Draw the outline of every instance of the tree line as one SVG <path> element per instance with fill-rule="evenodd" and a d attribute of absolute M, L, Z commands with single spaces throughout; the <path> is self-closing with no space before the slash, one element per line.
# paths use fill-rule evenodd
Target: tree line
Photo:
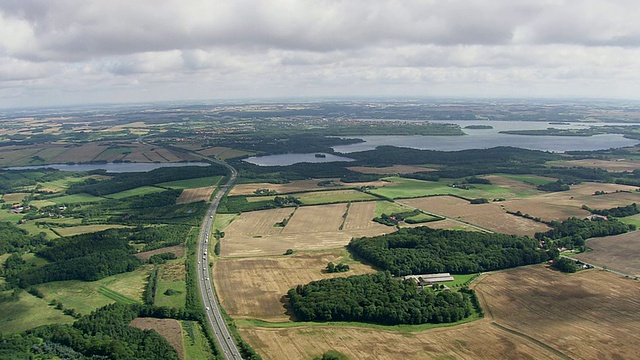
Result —
<path fill-rule="evenodd" d="M 390 234 L 367 238 L 356 238 L 349 243 L 348 248 L 357 256 L 384 270 L 389 270 L 394 276 L 446 272 L 458 274 L 465 274 L 496 270 L 543 262 L 549 259 L 547 252 L 541 251 L 537 240 L 524 236 L 448 230 L 436 230 L 425 227 L 405 228 Z"/>
<path fill-rule="evenodd" d="M 419 289 L 416 283 L 410 280 L 406 281 L 392 278 L 390 272 L 380 272 L 375 274 L 359 275 L 342 278 L 325 279 L 298 286 L 288 291 L 289 302 L 297 320 L 304 321 L 358 321 L 389 325 L 456 322 L 471 315 L 470 296 L 465 293 L 449 291 L 435 291 L 430 288 Z"/>

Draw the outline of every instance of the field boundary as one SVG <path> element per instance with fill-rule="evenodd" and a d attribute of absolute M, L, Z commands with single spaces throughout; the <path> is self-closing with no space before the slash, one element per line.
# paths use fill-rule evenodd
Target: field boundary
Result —
<path fill-rule="evenodd" d="M 548 351 L 549 351 L 565 360 L 574 360 L 570 357 L 556 349 L 532 337 L 512 329 L 510 329 L 495 322 L 491 322 L 491 325 L 499 329 L 512 335 L 517 336 L 526 340 Z"/>
<path fill-rule="evenodd" d="M 104 296 L 117 302 L 128 304 L 139 304 L 140 302 L 136 300 L 130 298 L 117 292 L 110 289 L 104 286 L 100 286 L 97 290 L 98 293 Z"/>

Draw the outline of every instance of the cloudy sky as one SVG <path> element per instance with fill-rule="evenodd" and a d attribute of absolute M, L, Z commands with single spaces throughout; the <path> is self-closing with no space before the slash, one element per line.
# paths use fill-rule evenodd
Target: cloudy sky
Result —
<path fill-rule="evenodd" d="M 245 98 L 373 96 L 378 97 L 452 96 L 469 97 L 586 97 L 640 99 L 640 0 L 305 0 L 0 0 L 0 107 L 43 106 L 65 104 L 205 99 L 241 99 Z"/>

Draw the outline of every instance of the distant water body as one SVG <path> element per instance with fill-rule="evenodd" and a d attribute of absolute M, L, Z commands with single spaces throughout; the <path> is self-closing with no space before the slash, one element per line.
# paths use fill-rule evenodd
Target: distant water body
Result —
<path fill-rule="evenodd" d="M 302 162 L 313 163 L 340 162 L 349 161 L 353 161 L 355 159 L 323 153 L 324 157 L 315 157 L 316 153 L 298 153 L 294 154 L 284 154 L 255 157 L 250 157 L 243 160 L 247 162 L 259 166 L 286 166 L 298 163 L 304 163 Z"/>
<path fill-rule="evenodd" d="M 387 145 L 427 150 L 455 151 L 473 149 L 482 149 L 500 146 L 508 146 L 534 150 L 557 152 L 574 151 L 587 151 L 626 147 L 638 144 L 640 140 L 628 139 L 618 134 L 605 134 L 586 137 L 562 136 L 542 136 L 501 134 L 500 131 L 517 130 L 543 130 L 551 127 L 561 129 L 582 128 L 598 125 L 631 125 L 629 124 L 598 124 L 570 123 L 569 125 L 551 124 L 547 122 L 512 121 L 480 121 L 444 121 L 442 122 L 459 124 L 463 128 L 468 125 L 490 125 L 494 129 L 462 129 L 468 135 L 462 136 L 396 136 L 392 135 L 380 136 L 353 136 L 364 140 L 366 142 L 332 147 L 336 152 L 347 153 L 370 150 L 383 145 Z"/>
<path fill-rule="evenodd" d="M 115 163 L 93 164 L 57 164 L 33 166 L 27 166 L 3 168 L 3 170 L 29 170 L 47 168 L 51 168 L 63 171 L 88 171 L 102 169 L 109 173 L 143 172 L 147 172 L 158 168 L 169 167 L 200 166 L 202 167 L 211 165 L 209 163 L 199 162 L 186 162 L 182 163 Z"/>

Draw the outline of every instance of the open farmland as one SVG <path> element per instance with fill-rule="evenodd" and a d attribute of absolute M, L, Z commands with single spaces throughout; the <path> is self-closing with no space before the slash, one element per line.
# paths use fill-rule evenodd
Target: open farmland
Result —
<path fill-rule="evenodd" d="M 477 204 L 471 204 L 467 201 L 455 197 L 447 196 L 436 196 L 430 197 L 400 200 L 400 202 L 427 212 L 462 221 L 472 224 L 487 230 L 508 234 L 523 235 L 532 235 L 536 232 L 545 231 L 549 229 L 547 225 L 523 218 L 508 214 L 497 203 Z"/>
<path fill-rule="evenodd" d="M 107 224 L 95 224 L 91 225 L 83 225 L 67 227 L 61 227 L 51 229 L 61 236 L 72 236 L 80 234 L 90 233 L 97 232 L 113 228 L 123 228 L 127 226 L 112 224 L 113 225 Z"/>
<path fill-rule="evenodd" d="M 347 189 L 343 190 L 330 190 L 311 192 L 306 192 L 292 195 L 300 200 L 304 204 L 310 205 L 317 204 L 335 203 L 342 202 L 356 201 L 377 200 L 375 196 L 359 191 L 351 189 Z"/>
<path fill-rule="evenodd" d="M 510 199 L 501 203 L 507 210 L 514 212 L 520 211 L 548 221 L 553 220 L 563 220 L 569 217 L 585 217 L 589 215 L 588 211 L 581 209 L 582 205 L 586 205 L 594 209 L 604 209 L 629 205 L 635 202 L 640 202 L 640 193 L 635 191 L 636 187 L 616 184 L 598 183 L 584 183 L 572 186 L 570 190 L 566 191 L 549 193 L 544 193 L 524 199 Z M 597 191 L 602 191 L 607 194 L 602 195 L 593 195 Z"/>
<path fill-rule="evenodd" d="M 170 343 L 172 347 L 176 350 L 180 359 L 184 359 L 184 352 L 182 340 L 182 329 L 179 321 L 172 319 L 142 318 L 135 318 L 130 324 L 130 326 L 145 330 L 153 329 Z"/>
<path fill-rule="evenodd" d="M 221 253 L 222 257 L 228 257 L 268 255 L 278 255 L 284 253 L 287 249 L 302 250 L 318 250 L 335 248 L 347 245 L 352 237 L 371 236 L 392 232 L 394 228 L 371 222 L 376 205 L 364 205 L 373 203 L 363 203 L 352 203 L 347 214 L 347 204 L 339 204 L 308 206 L 301 207 L 297 209 L 284 228 L 273 226 L 278 222 L 288 218 L 294 208 L 287 208 L 257 211 L 244 213 L 237 217 L 230 225 L 223 229 L 226 235 L 222 240 Z"/>
<path fill-rule="evenodd" d="M 176 246 L 165 247 L 149 251 L 141 252 L 134 254 L 134 256 L 142 260 L 148 260 L 152 256 L 157 254 L 168 253 L 174 253 L 178 259 L 184 254 L 184 245 L 174 245 Z"/>
<path fill-rule="evenodd" d="M 354 188 L 364 186 L 393 186 L 393 183 L 386 181 L 377 181 L 353 183 L 343 183 L 336 179 L 311 179 L 309 180 L 298 180 L 283 184 L 261 183 L 239 184 L 234 186 L 230 192 L 230 196 L 239 195 L 250 195 L 254 194 L 256 190 L 263 189 L 272 190 L 279 194 L 290 193 L 295 193 L 307 191 L 322 190 L 327 190 L 328 186 L 319 186 L 318 183 L 325 181 L 332 181 L 346 188 Z"/>
<path fill-rule="evenodd" d="M 543 264 L 487 274 L 478 281 L 475 287 L 487 312 L 487 318 L 461 325 L 413 331 L 408 327 L 403 330 L 395 327 L 357 326 L 348 323 L 343 325 L 303 324 L 293 327 L 266 324 L 240 320 L 241 335 L 265 358 L 278 358 L 279 354 L 286 353 L 290 359 L 307 359 L 333 348 L 353 359 L 368 359 L 373 355 L 377 359 L 598 359 L 628 359 L 636 357 L 640 326 L 638 315 L 640 308 L 640 288 L 637 282 L 606 272 L 591 270 L 568 276 L 548 269 Z"/>
<path fill-rule="evenodd" d="M 216 187 L 214 186 L 205 187 L 188 189 L 184 189 L 176 201 L 177 204 L 185 204 L 202 201 L 208 201 L 213 193 Z"/>
<path fill-rule="evenodd" d="M 253 155 L 255 154 L 250 152 L 224 147 L 211 147 L 203 149 L 196 151 L 199 153 L 206 156 L 213 156 L 219 159 L 224 160 L 237 157 L 249 155 Z"/>
<path fill-rule="evenodd" d="M 626 359 L 637 358 L 637 345 L 640 340 L 640 283 L 611 273 L 597 270 L 589 270 L 570 275 L 566 275 L 549 269 L 542 265 L 538 265 L 503 271 L 491 274 L 481 279 L 476 286 L 479 296 L 486 304 L 487 312 L 497 324 L 534 339 L 574 359 Z"/>
<path fill-rule="evenodd" d="M 38 298 L 24 291 L 20 291 L 17 300 L 13 301 L 9 300 L 5 301 L 0 301 L 0 329 L 0 333 L 15 332 L 20 332 L 42 325 L 58 323 L 71 323 L 75 320 L 70 316 L 64 315 L 62 311 L 54 308 L 56 307 L 48 305 L 48 300 Z M 0 293 L 3 296 L 9 296 L 12 291 L 4 291 Z"/>
<path fill-rule="evenodd" d="M 640 168 L 640 160 L 625 159 L 617 160 L 582 159 L 577 160 L 572 160 L 553 162 L 554 166 L 578 167 L 599 168 L 612 172 L 633 171 Z"/>
<path fill-rule="evenodd" d="M 443 180 L 435 182 L 396 177 L 384 178 L 395 186 L 385 185 L 369 191 L 377 195 L 393 199 L 406 198 L 412 198 L 437 195 L 454 195 L 470 199 L 475 198 L 486 198 L 490 199 L 499 198 L 510 198 L 528 196 L 532 193 L 529 189 L 523 193 L 521 189 L 515 189 L 495 185 L 477 184 L 473 184 L 473 188 L 469 189 L 465 189 L 458 187 L 449 186 L 451 182 L 450 180 Z"/>
<path fill-rule="evenodd" d="M 227 313 L 234 317 L 250 317 L 273 321 L 286 321 L 290 318 L 283 305 L 282 299 L 290 288 L 313 281 L 338 276 L 348 276 L 374 272 L 373 268 L 350 259 L 346 250 L 335 250 L 309 253 L 298 253 L 287 256 L 265 257 L 241 259 L 223 259 L 216 262 L 214 272 L 218 275 L 214 277 L 216 288 Z M 348 264 L 351 268 L 348 272 L 331 274 L 323 272 L 329 261 L 337 264 L 341 262 Z"/>
<path fill-rule="evenodd" d="M 322 354 L 328 350 L 333 349 L 345 355 L 350 359 L 378 359 L 382 360 L 463 359 L 471 360 L 484 359 L 560 359 L 560 357 L 540 351 L 539 347 L 521 338 L 508 334 L 484 321 L 477 321 L 472 323 L 452 327 L 438 328 L 420 332 L 404 332 L 394 331 L 392 326 L 387 329 L 352 326 L 314 326 L 287 328 L 266 328 L 249 326 L 241 327 L 241 335 L 266 359 L 279 359 L 281 354 L 287 354 L 288 359 L 309 359 Z"/>
<path fill-rule="evenodd" d="M 349 170 L 367 174 L 378 174 L 387 175 L 400 174 L 422 172 L 435 171 L 436 169 L 425 167 L 418 166 L 400 165 L 392 165 L 394 166 L 380 167 L 368 167 L 362 166 L 352 167 L 348 167 Z"/>
<path fill-rule="evenodd" d="M 593 249 L 593 251 L 585 252 L 571 257 L 598 265 L 607 267 L 635 277 L 640 277 L 640 232 L 635 231 L 624 234 L 599 238 L 588 239 L 586 243 L 589 248 Z"/>

